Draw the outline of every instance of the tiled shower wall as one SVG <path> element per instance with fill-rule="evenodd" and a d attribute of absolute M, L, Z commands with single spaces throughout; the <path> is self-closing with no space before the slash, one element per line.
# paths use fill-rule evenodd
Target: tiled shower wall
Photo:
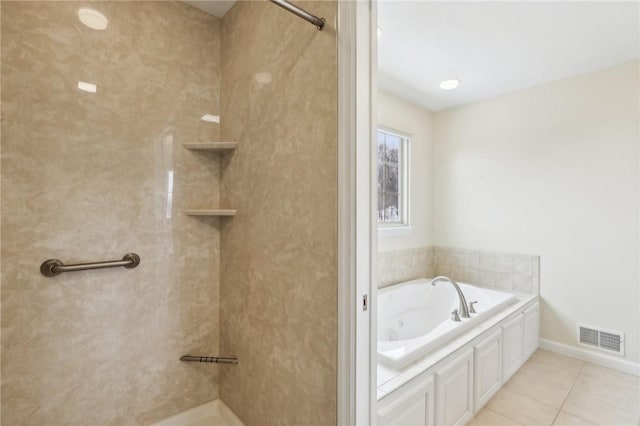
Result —
<path fill-rule="evenodd" d="M 540 256 L 443 247 L 424 247 L 420 248 L 382 253 L 378 255 L 378 287 L 380 288 L 407 280 L 444 275 L 456 280 L 502 290 L 510 290 L 527 293 L 539 293 L 539 270 Z"/>
<path fill-rule="evenodd" d="M 2 13 L 2 123 L 2 250 L 1 254 L 2 326 L 2 425 L 145 425 L 218 397 L 218 366 L 179 362 L 180 354 L 218 354 L 219 326 L 219 219 L 187 217 L 180 209 L 219 205 L 219 157 L 187 151 L 181 144 L 198 140 L 217 140 L 220 126 L 199 120 L 204 113 L 219 114 L 221 20 L 179 2 L 145 2 L 113 1 L 89 3 L 108 17 L 110 26 L 104 31 L 91 30 L 79 23 L 76 10 L 89 2 L 47 1 L 2 1 Z M 40 275 L 39 264 L 53 256 L 67 263 L 118 259 L 128 252 L 138 252 L 142 261 L 136 269 L 117 268 L 70 273 L 51 278 Z M 77 90 L 78 80 L 97 84 L 96 94 Z M 168 182 L 173 176 L 173 192 Z"/>
<path fill-rule="evenodd" d="M 221 98 L 221 137 L 238 141 L 238 149 L 222 165 L 222 204 L 237 209 L 239 213 L 222 227 L 221 264 L 221 353 L 237 356 L 240 361 L 236 367 L 223 369 L 220 382 L 221 398 L 247 425 L 336 425 L 337 273 L 337 156 L 336 1 L 296 2 L 300 6 L 327 20 L 322 31 L 264 1 L 240 1 L 223 17 L 222 66 L 224 81 Z"/>

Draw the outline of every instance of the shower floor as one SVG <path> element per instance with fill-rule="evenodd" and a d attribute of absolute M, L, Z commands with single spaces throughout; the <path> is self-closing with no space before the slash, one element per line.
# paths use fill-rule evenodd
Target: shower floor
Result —
<path fill-rule="evenodd" d="M 150 425 L 153 426 L 244 426 L 241 420 L 219 399 L 198 406 Z"/>

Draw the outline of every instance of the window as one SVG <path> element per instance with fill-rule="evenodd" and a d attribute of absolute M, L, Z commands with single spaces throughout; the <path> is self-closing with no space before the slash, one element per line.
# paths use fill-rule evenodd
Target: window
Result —
<path fill-rule="evenodd" d="M 378 129 L 377 138 L 377 170 L 378 222 L 380 226 L 408 226 L 408 163 L 409 137 L 400 133 L 384 129 Z"/>

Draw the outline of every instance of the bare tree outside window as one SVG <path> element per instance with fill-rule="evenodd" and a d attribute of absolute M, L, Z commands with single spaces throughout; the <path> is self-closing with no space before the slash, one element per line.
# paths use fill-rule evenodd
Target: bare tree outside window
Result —
<path fill-rule="evenodd" d="M 404 137 L 382 130 L 378 130 L 377 137 L 377 183 L 378 205 L 378 222 L 382 225 L 405 225 L 407 216 L 405 211 L 406 201 L 406 153 L 408 139 Z"/>

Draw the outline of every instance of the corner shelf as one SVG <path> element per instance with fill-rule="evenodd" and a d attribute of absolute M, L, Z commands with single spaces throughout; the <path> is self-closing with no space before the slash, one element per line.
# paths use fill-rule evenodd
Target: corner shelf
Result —
<path fill-rule="evenodd" d="M 234 150 L 237 146 L 237 142 L 233 141 L 219 141 L 215 142 L 200 142 L 184 143 L 183 146 L 187 149 L 191 150 L 210 151 L 225 151 Z"/>
<path fill-rule="evenodd" d="M 185 214 L 191 216 L 215 216 L 219 217 L 223 216 L 227 217 L 229 216 L 233 216 L 236 214 L 236 210 L 232 209 L 186 209 L 181 211 Z"/>
<path fill-rule="evenodd" d="M 237 146 L 237 141 L 210 141 L 208 142 L 198 142 L 184 143 L 183 145 L 186 149 L 198 151 L 217 152 L 224 152 L 234 150 Z M 190 216 L 224 217 L 236 216 L 236 209 L 183 209 L 183 214 Z"/>

